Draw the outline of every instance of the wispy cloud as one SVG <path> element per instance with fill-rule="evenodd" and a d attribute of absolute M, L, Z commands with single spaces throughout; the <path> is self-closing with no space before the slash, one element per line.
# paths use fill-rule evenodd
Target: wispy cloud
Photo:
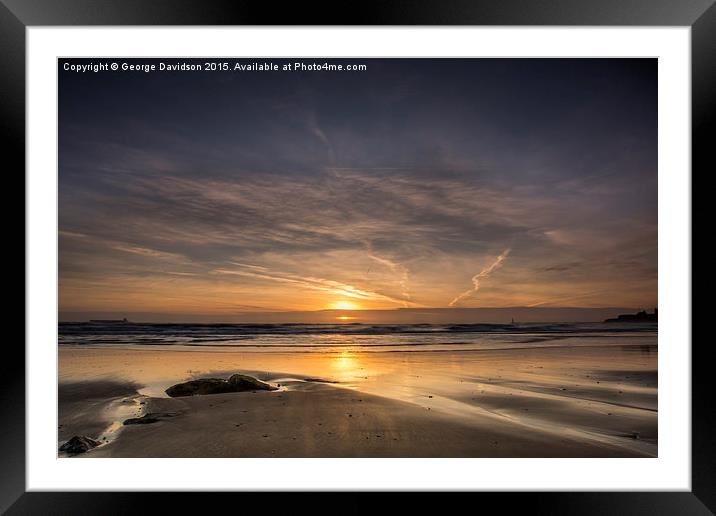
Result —
<path fill-rule="evenodd" d="M 607 290 L 603 289 L 599 289 L 574 295 L 552 298 L 534 303 L 531 303 L 526 306 L 531 307 L 536 307 L 554 304 L 557 303 L 563 303 L 569 301 L 580 300 L 601 294 L 609 291 L 610 289 Z"/>
<path fill-rule="evenodd" d="M 243 264 L 241 269 L 232 269 L 218 268 L 213 271 L 219 274 L 228 274 L 261 279 L 270 281 L 290 284 L 313 290 L 323 291 L 356 299 L 371 301 L 388 301 L 393 303 L 414 306 L 409 300 L 374 291 L 356 287 L 352 285 L 328 279 L 308 276 L 302 276 L 290 273 L 272 271 L 264 267 Z"/>
<path fill-rule="evenodd" d="M 154 249 L 137 246 L 123 245 L 114 245 L 113 249 L 125 252 L 139 255 L 147 257 L 158 258 L 181 258 L 181 256 L 175 253 L 172 253 L 160 251 Z"/>
<path fill-rule="evenodd" d="M 461 301 L 477 292 L 479 290 L 481 281 L 487 278 L 497 269 L 501 267 L 504 261 L 510 253 L 510 249 L 508 248 L 495 259 L 495 261 L 475 275 L 471 279 L 473 286 L 471 289 L 467 290 L 456 297 L 449 303 L 449 306 L 454 306 Z"/>
<path fill-rule="evenodd" d="M 308 125 L 309 129 L 313 136 L 319 139 L 326 148 L 328 153 L 329 161 L 332 165 L 335 161 L 335 154 L 333 146 L 325 133 L 319 124 L 315 112 L 311 112 L 308 118 Z"/>
<path fill-rule="evenodd" d="M 59 230 L 58 233 L 62 236 L 74 238 L 85 238 L 88 236 L 87 235 L 80 233 L 69 231 L 63 230 Z"/>
<path fill-rule="evenodd" d="M 376 254 L 371 243 L 368 241 L 365 243 L 368 250 L 368 254 L 370 259 L 386 267 L 398 276 L 398 280 L 401 290 L 401 295 L 406 299 L 403 303 L 407 308 L 408 302 L 411 298 L 408 284 L 409 280 L 409 273 L 408 268 L 401 264 L 389 259 Z"/>
<path fill-rule="evenodd" d="M 500 282 L 500 293 L 522 303 L 541 302 L 543 298 L 532 282 L 555 282 L 555 273 L 566 274 L 565 295 L 589 291 L 597 280 L 614 286 L 614 292 L 620 292 L 614 272 L 633 278 L 650 274 L 656 259 L 650 254 L 637 257 L 627 272 L 620 264 L 601 264 L 595 258 L 604 254 L 604 245 L 609 244 L 610 256 L 650 249 L 651 227 L 608 224 L 609 220 L 590 218 L 590 226 L 582 223 L 584 212 L 524 188 L 508 189 L 464 177 L 434 178 L 418 176 L 402 170 L 326 170 L 307 175 L 237 173 L 237 177 L 190 177 L 167 173 L 150 176 L 139 173 L 130 177 L 106 176 L 97 192 L 113 191 L 112 198 L 98 192 L 76 204 L 75 212 L 65 211 L 65 228 L 61 244 L 63 273 L 87 278 L 109 272 L 148 276 L 162 261 L 164 269 L 203 275 L 230 262 L 241 271 L 268 274 L 277 271 L 291 271 L 302 278 L 332 279 L 341 285 L 311 284 L 315 293 L 348 286 L 383 295 L 366 298 L 368 306 L 446 306 L 458 306 L 477 291 L 474 287 L 450 299 L 450 292 L 462 292 L 462 278 L 473 273 L 471 262 L 490 259 L 487 249 L 519 243 L 522 261 L 511 266 L 511 274 Z M 231 296 L 270 296 L 265 302 L 288 309 L 323 303 L 319 295 L 290 299 L 276 278 L 274 287 L 266 284 L 267 279 L 255 277 L 255 282 L 243 282 Z M 556 255 L 566 264 L 580 263 L 579 272 L 551 270 Z M 378 266 L 369 279 L 365 275 L 367 261 Z M 493 289 L 483 298 L 490 303 L 499 302 Z M 92 217 L 85 217 L 82 206 L 92 206 Z M 284 278 L 283 285 L 298 285 L 295 278 Z M 263 292 L 251 287 L 258 281 L 264 282 Z M 606 294 L 592 302 L 611 303 Z M 647 241 L 634 241 L 634 234 L 643 235 Z M 487 277 L 475 275 L 478 285 Z M 207 290 L 219 287 L 208 283 Z"/>

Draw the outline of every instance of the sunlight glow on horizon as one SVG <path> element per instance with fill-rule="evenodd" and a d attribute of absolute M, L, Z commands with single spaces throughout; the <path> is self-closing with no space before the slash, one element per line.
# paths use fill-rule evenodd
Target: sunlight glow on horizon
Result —
<path fill-rule="evenodd" d="M 359 305 L 353 302 L 345 300 L 342 300 L 334 302 L 330 305 L 330 309 L 337 310 L 360 310 L 361 308 Z M 345 320 L 348 318 L 342 317 L 339 319 Z"/>

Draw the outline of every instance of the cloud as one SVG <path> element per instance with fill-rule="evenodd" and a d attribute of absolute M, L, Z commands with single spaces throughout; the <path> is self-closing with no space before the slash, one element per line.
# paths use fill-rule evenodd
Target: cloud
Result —
<path fill-rule="evenodd" d="M 462 293 L 453 299 L 449 304 L 450 307 L 454 306 L 461 301 L 477 292 L 479 290 L 481 281 L 487 278 L 497 269 L 501 267 L 504 261 L 510 253 L 510 249 L 508 248 L 496 258 L 494 262 L 472 277 L 473 288 L 470 289 Z"/>
<path fill-rule="evenodd" d="M 562 303 L 566 301 L 570 301 L 587 298 L 610 291 L 612 289 L 600 289 L 574 295 L 558 297 L 549 299 L 534 303 L 531 303 L 526 306 L 531 307 L 536 307 L 558 303 Z"/>
<path fill-rule="evenodd" d="M 409 278 L 409 270 L 403 265 L 381 256 L 376 255 L 372 245 L 369 241 L 365 243 L 369 254 L 369 258 L 391 270 L 394 274 L 398 275 L 398 281 L 401 289 L 401 293 L 405 300 L 403 304 L 406 308 L 411 297 L 408 286 Z"/>
<path fill-rule="evenodd" d="M 174 253 L 165 252 L 143 247 L 136 246 L 122 245 L 114 245 L 113 249 L 142 256 L 155 258 L 176 259 L 181 258 L 181 256 Z"/>
<path fill-rule="evenodd" d="M 222 274 L 236 275 L 295 285 L 305 288 L 322 291 L 357 299 L 371 301 L 388 301 L 393 303 L 414 306 L 409 300 L 396 297 L 379 292 L 355 287 L 355 286 L 328 279 L 308 276 L 304 276 L 283 272 L 275 272 L 263 267 L 248 265 L 242 266 L 251 270 L 216 268 L 214 272 Z M 266 272 L 257 272 L 259 269 Z"/>
<path fill-rule="evenodd" d="M 578 267 L 583 264 L 577 261 L 573 262 L 555 265 L 544 267 L 541 270 L 545 272 L 564 272 Z"/>
<path fill-rule="evenodd" d="M 58 230 L 59 235 L 72 238 L 85 238 L 88 236 L 87 235 L 79 233 L 68 231 L 62 230 Z"/>
<path fill-rule="evenodd" d="M 530 266 L 512 265 L 510 276 L 483 299 L 494 304 L 504 294 L 523 303 L 539 302 L 557 273 L 569 274 L 568 283 L 574 294 L 589 290 L 595 281 L 614 282 L 614 277 L 654 275 L 655 255 L 641 253 L 629 267 L 599 262 L 607 243 L 613 259 L 655 247 L 655 227 L 619 225 L 608 217 L 593 217 L 587 226 L 577 206 L 536 193 L 534 188 L 508 187 L 466 175 L 435 177 L 399 169 L 353 169 L 327 169 L 309 174 L 257 174 L 237 170 L 234 176 L 187 176 L 164 172 L 152 175 L 139 171 L 91 178 L 102 183 L 89 189 L 83 183 L 72 189 L 73 202 L 63 202 L 60 215 L 62 232 L 60 265 L 63 276 L 91 278 L 109 273 L 149 276 L 159 267 L 202 275 L 235 261 L 237 268 L 249 272 L 292 271 L 304 278 L 330 278 L 338 283 L 385 295 L 366 304 L 445 306 L 447 292 L 461 292 L 461 278 L 472 273 L 470 264 L 489 258 L 489 249 L 519 246 L 522 262 Z M 268 302 L 280 308 L 300 305 L 279 294 L 280 288 L 263 287 L 277 295 Z M 544 285 L 526 290 L 514 283 L 534 280 Z M 364 275 L 369 261 L 381 267 L 369 279 Z M 453 307 L 475 292 L 474 288 L 453 299 Z M 246 284 L 241 284 L 247 296 L 260 295 Z M 559 271 L 558 267 L 580 263 L 579 269 Z M 550 278 L 533 276 L 539 270 L 552 274 Z"/>

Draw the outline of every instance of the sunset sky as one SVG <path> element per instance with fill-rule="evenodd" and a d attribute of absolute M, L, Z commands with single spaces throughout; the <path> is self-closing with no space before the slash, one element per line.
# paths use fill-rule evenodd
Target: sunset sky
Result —
<path fill-rule="evenodd" d="M 61 312 L 212 314 L 295 310 L 542 306 L 653 308 L 657 301 L 657 60 L 600 59 L 349 60 L 339 62 L 368 64 L 364 72 L 235 72 L 82 73 L 59 71 L 59 279 Z"/>

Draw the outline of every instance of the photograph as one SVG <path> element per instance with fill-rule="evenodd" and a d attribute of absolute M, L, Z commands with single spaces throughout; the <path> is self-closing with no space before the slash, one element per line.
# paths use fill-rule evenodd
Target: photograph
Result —
<path fill-rule="evenodd" d="M 654 57 L 564 58 L 107 57 L 57 58 L 57 342 L 44 343 L 57 355 L 57 458 L 62 461 L 96 458 L 659 458 L 658 419 L 658 59 Z"/>

